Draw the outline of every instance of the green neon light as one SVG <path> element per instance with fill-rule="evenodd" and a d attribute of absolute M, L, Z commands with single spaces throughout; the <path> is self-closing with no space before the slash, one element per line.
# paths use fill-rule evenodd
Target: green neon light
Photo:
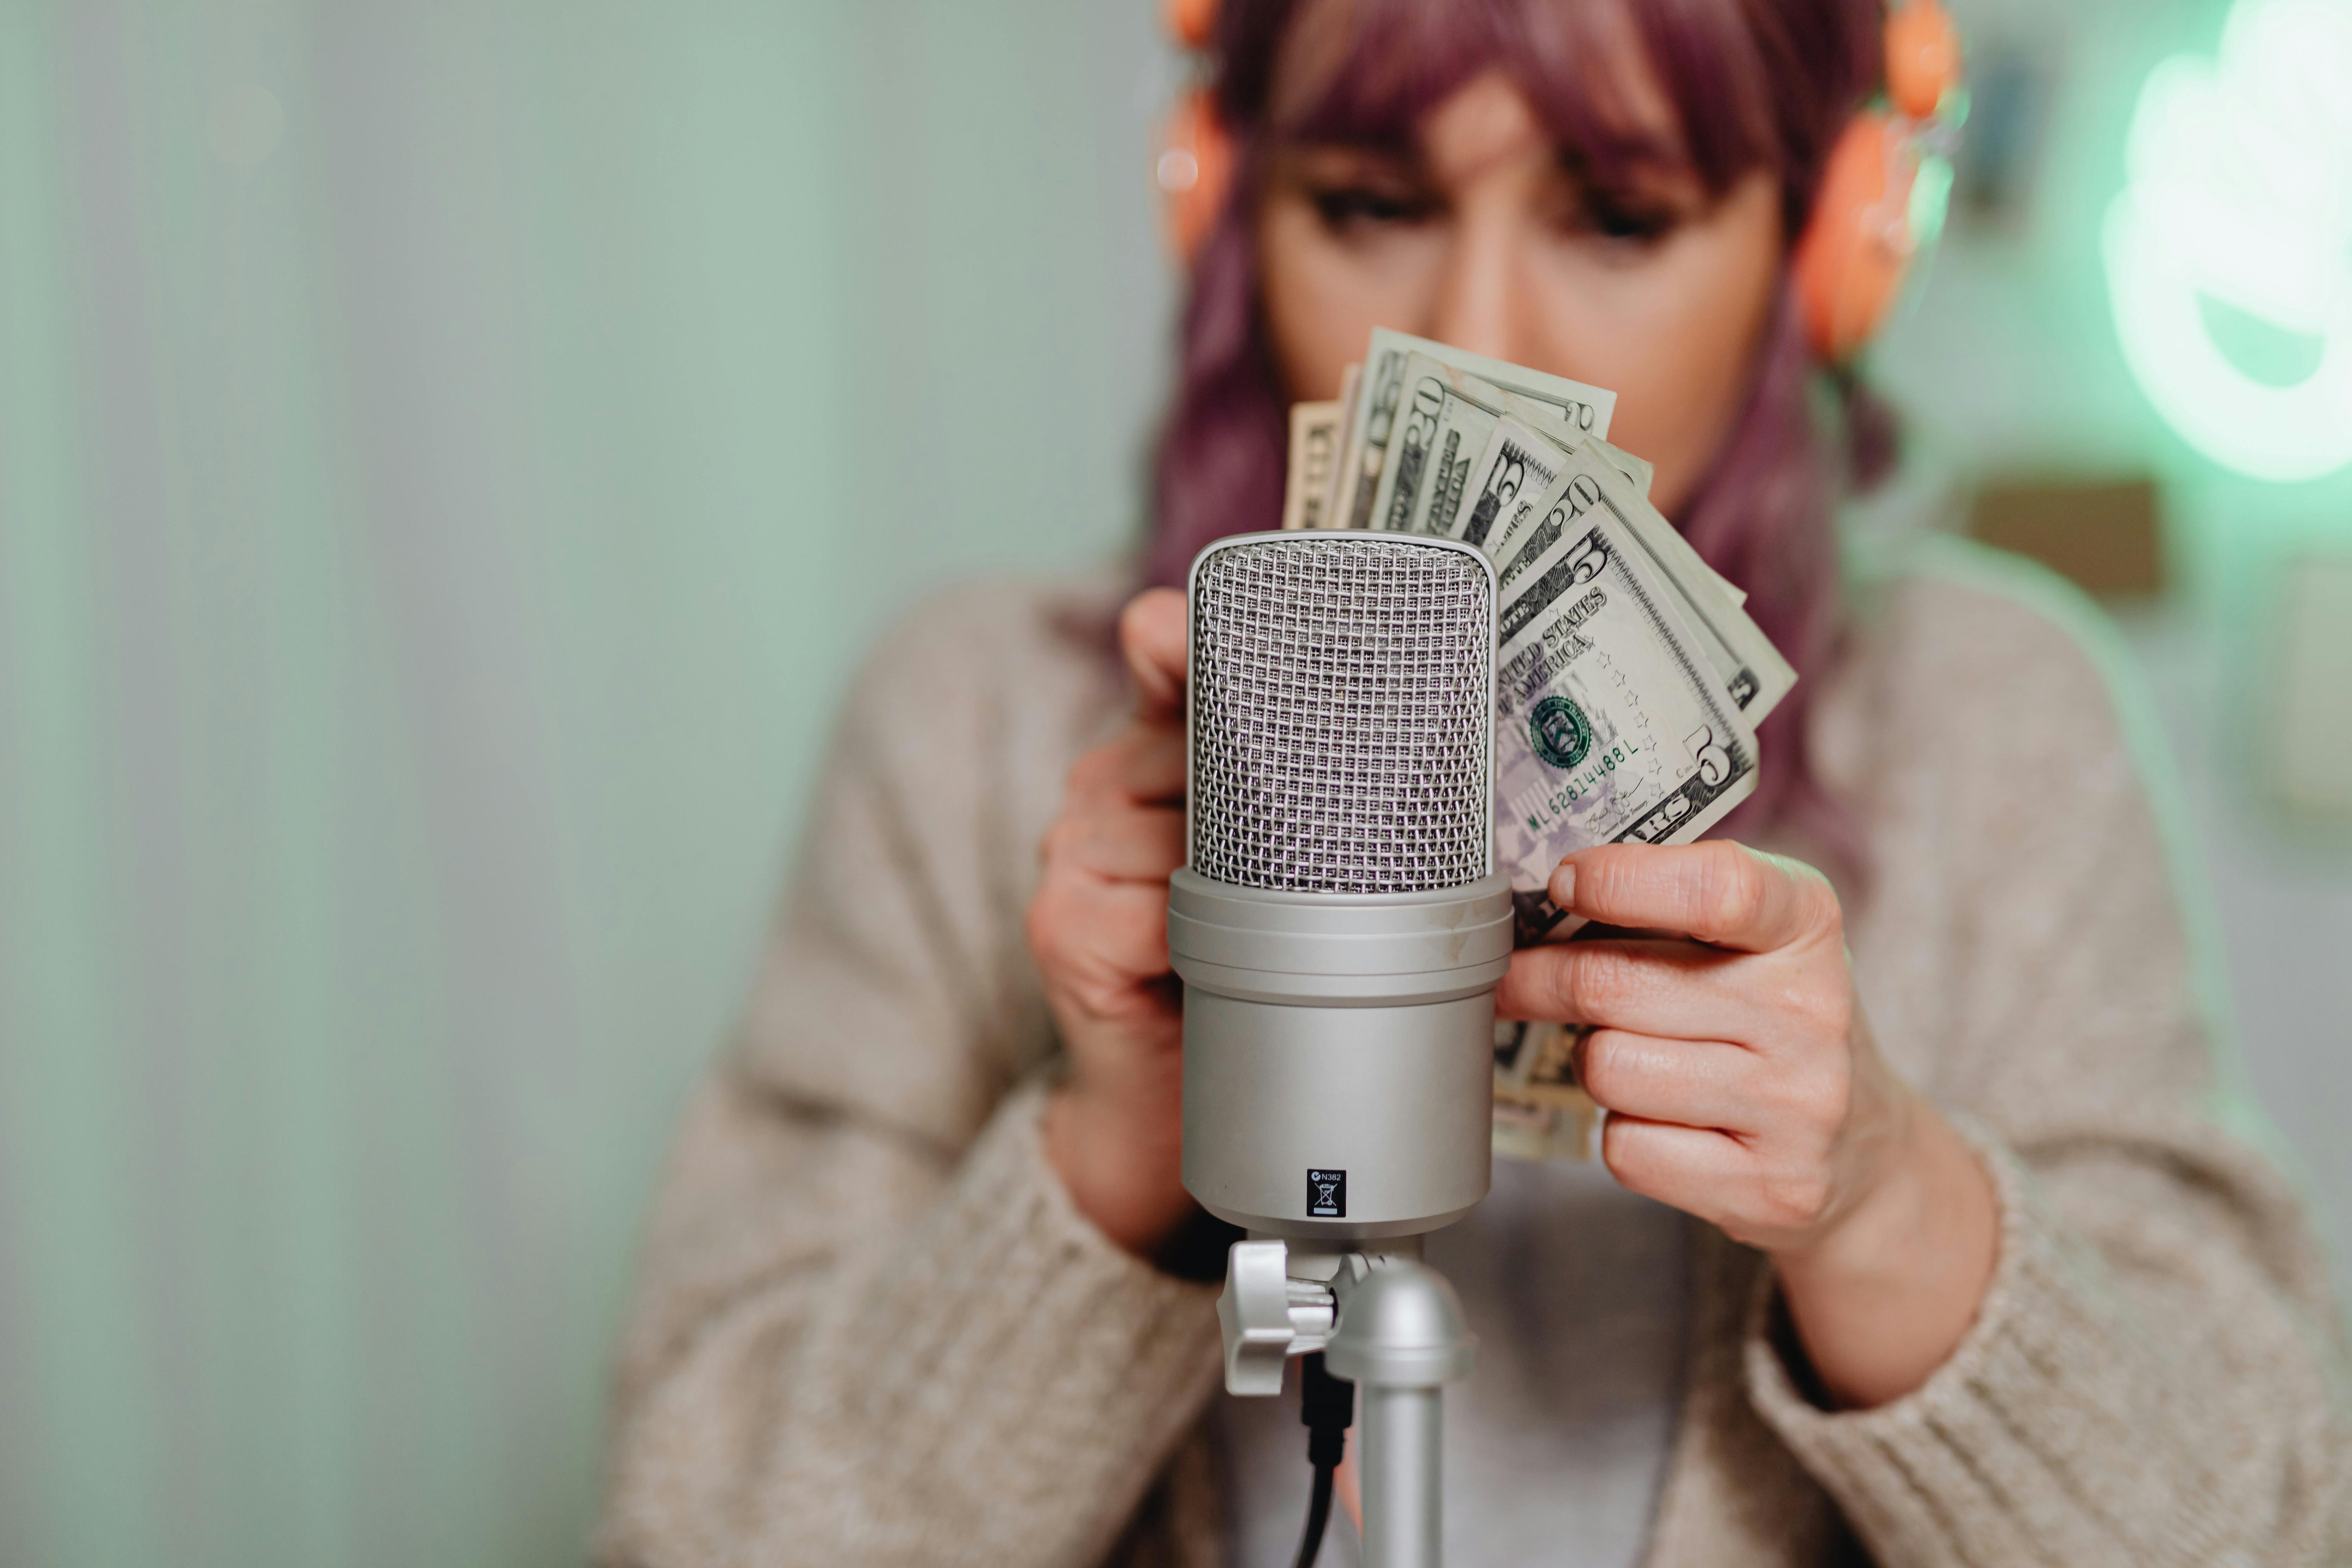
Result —
<path fill-rule="evenodd" d="M 1923 156 L 1913 185 L 1908 212 L 1910 229 L 1916 245 L 1924 250 L 1936 246 L 1946 223 L 1955 177 L 1952 164 L 1942 156 Z"/>
<path fill-rule="evenodd" d="M 2254 478 L 2280 481 L 2313 480 L 2352 464 L 2352 0 L 2240 0 L 2225 26 L 2217 61 L 2179 55 L 2160 64 L 2144 85 L 2126 143 L 2128 184 L 2108 207 L 2103 244 L 2114 312 L 2126 357 L 2149 401 L 2187 442 L 2217 462 Z M 2302 373 L 2287 384 L 2250 373 L 2213 336 L 2215 316 L 2249 318 L 2303 351 L 2281 356 Z"/>

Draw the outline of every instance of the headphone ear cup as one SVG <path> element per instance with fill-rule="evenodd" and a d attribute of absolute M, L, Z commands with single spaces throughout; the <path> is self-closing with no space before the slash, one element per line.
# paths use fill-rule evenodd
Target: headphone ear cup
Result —
<path fill-rule="evenodd" d="M 1914 120 L 1929 120 L 1940 111 L 1948 96 L 1961 85 L 1963 49 L 1958 31 L 1938 0 L 1904 0 L 1888 16 L 1885 30 L 1885 77 L 1889 98 L 1899 111 Z"/>
<path fill-rule="evenodd" d="M 1218 0 L 1162 0 L 1162 20 L 1170 34 L 1185 48 L 1195 51 L 1203 50 L 1209 47 L 1220 7 Z"/>
<path fill-rule="evenodd" d="M 1832 364 L 1848 359 L 1879 330 L 1894 309 L 1916 248 L 1908 208 L 1919 163 L 1909 138 L 1884 113 L 1857 115 L 1831 154 L 1810 219 L 1792 258 L 1793 288 L 1807 335 L 1817 357 Z"/>
<path fill-rule="evenodd" d="M 1164 219 L 1170 241 L 1186 266 L 1192 265 L 1224 205 L 1232 179 L 1234 157 L 1231 136 L 1217 115 L 1213 96 L 1207 89 L 1194 89 L 1181 100 L 1170 121 L 1156 174 L 1164 197 Z"/>

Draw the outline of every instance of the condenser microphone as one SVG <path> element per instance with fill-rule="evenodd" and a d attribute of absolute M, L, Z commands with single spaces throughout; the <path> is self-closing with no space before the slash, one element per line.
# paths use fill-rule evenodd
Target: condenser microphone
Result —
<path fill-rule="evenodd" d="M 1288 1358 L 1307 1355 L 1301 1406 L 1315 1477 L 1298 1563 L 1315 1562 L 1354 1399 L 1363 1404 L 1359 1469 L 1365 1568 L 1436 1568 L 1440 1561 L 1442 1386 L 1468 1373 L 1475 1346 L 1451 1287 L 1416 1261 L 1420 1236 L 1461 1217 L 1491 1185 L 1494 988 L 1510 963 L 1513 920 L 1507 877 L 1495 874 L 1492 815 L 1496 575 L 1482 552 L 1454 541 L 1387 533 L 1298 531 L 1239 537 L 1211 545 L 1195 559 L 1189 579 L 1187 866 L 1172 874 L 1166 931 L 1183 994 L 1182 1169 L 1184 1185 L 1208 1211 L 1249 1233 L 1232 1247 L 1219 1311 L 1230 1394 L 1278 1394 Z"/>
<path fill-rule="evenodd" d="M 1490 1187 L 1494 989 L 1509 963 L 1513 935 L 1507 878 L 1495 872 L 1492 817 L 1496 575 L 1482 552 L 1453 541 L 1402 534 L 1296 531 L 1228 538 L 1203 550 L 1190 571 L 1188 864 L 1172 876 L 1167 931 L 1173 967 L 1183 982 L 1182 1173 L 1185 1186 L 1209 1212 L 1251 1233 L 1331 1249 L 1435 1230 L 1465 1214 Z"/>

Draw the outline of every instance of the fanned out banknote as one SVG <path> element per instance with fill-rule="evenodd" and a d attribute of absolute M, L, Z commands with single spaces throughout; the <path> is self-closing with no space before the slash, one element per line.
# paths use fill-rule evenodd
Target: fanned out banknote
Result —
<path fill-rule="evenodd" d="M 1558 455 L 1542 492 L 1529 502 L 1521 498 L 1482 544 L 1496 563 L 1505 603 L 1517 594 L 1524 574 L 1593 513 L 1611 517 L 1634 547 L 1750 727 L 1759 724 L 1795 684 L 1795 671 L 1744 612 L 1741 596 L 1706 566 L 1668 521 L 1623 481 L 1622 471 L 1594 445 Z M 1542 441 L 1543 432 L 1511 422 L 1500 426 L 1486 462 L 1489 472 L 1506 477 L 1525 466 L 1524 450 Z"/>
<path fill-rule="evenodd" d="M 1673 600 L 1613 514 L 1597 508 L 1588 512 L 1529 567 L 1498 615 L 1495 752 L 1497 864 L 1510 874 L 1517 940 L 1523 944 L 1552 937 L 1564 920 L 1545 889 L 1560 858 L 1577 849 L 1611 842 L 1681 843 L 1696 838 L 1754 790 L 1755 737 Z"/>
<path fill-rule="evenodd" d="M 1290 410 L 1290 427 L 1282 529 L 1328 529 L 1330 496 L 1339 455 L 1341 403 L 1331 401 L 1295 404 Z"/>
<path fill-rule="evenodd" d="M 1590 1160 L 1597 1157 L 1597 1135 L 1601 1120 L 1600 1110 L 1575 1080 L 1574 1047 L 1591 1031 L 1583 1027 L 1555 1023 L 1497 1020 L 1495 1036 L 1493 1148 L 1498 1156 L 1526 1160 Z"/>
<path fill-rule="evenodd" d="M 1559 447 L 1572 450 L 1584 437 L 1555 405 L 1510 392 L 1428 353 L 1415 351 L 1405 357 L 1399 413 L 1370 508 L 1370 526 L 1379 530 L 1455 537 L 1467 482 L 1489 446 L 1499 420 L 1514 416 L 1528 425 L 1543 425 L 1557 432 Z M 1564 383 L 1582 396 L 1598 396 L 1596 390 Z"/>
<path fill-rule="evenodd" d="M 1615 405 L 1615 394 L 1383 328 L 1376 328 L 1369 342 L 1355 407 L 1350 414 L 1341 470 L 1343 527 L 1360 529 L 1379 527 L 1372 512 L 1407 395 L 1408 363 L 1417 354 L 1546 409 L 1562 425 L 1578 435 L 1605 437 Z"/>
<path fill-rule="evenodd" d="M 1651 465 L 1607 443 L 1614 394 L 1381 328 L 1335 401 L 1295 408 L 1283 521 L 1285 528 L 1361 528 L 1439 535 L 1478 546 L 1496 563 L 1499 586 L 1496 711 L 1496 863 L 1509 877 L 1519 942 L 1562 940 L 1574 926 L 1548 899 L 1549 877 L 1566 854 L 1605 842 L 1685 843 L 1703 836 L 1756 787 L 1756 728 L 1793 687 L 1797 675 L 1744 611 L 1745 594 L 1713 571 L 1650 501 Z M 1519 1158 L 1591 1158 L 1601 1114 L 1574 1081 L 1575 1028 L 1507 1023 L 1496 1034 L 1495 1150 Z"/>
<path fill-rule="evenodd" d="M 1646 499 L 1654 471 L 1649 464 L 1596 438 L 1566 442 L 1555 426 L 1527 423 L 1508 416 L 1498 420 L 1490 443 L 1470 471 L 1467 509 L 1456 512 L 1451 527 L 1431 530 L 1480 547 L 1499 562 L 1501 542 L 1524 527 L 1531 512 L 1550 494 L 1574 450 L 1586 450 L 1625 479 L 1637 494 Z"/>
<path fill-rule="evenodd" d="M 1284 530 L 1340 528 L 1338 510 L 1342 472 L 1340 463 L 1350 413 L 1360 379 L 1360 365 L 1347 366 L 1339 399 L 1296 404 L 1292 408 L 1284 507 L 1280 525 Z"/>

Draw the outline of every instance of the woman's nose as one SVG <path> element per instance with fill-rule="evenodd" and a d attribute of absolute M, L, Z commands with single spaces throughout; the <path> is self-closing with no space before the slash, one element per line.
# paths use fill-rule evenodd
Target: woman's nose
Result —
<path fill-rule="evenodd" d="M 1521 325 L 1526 320 L 1517 241 L 1509 225 L 1493 215 L 1465 215 L 1445 250 L 1432 300 L 1425 335 L 1457 347 L 1513 363 L 1529 362 Z"/>

